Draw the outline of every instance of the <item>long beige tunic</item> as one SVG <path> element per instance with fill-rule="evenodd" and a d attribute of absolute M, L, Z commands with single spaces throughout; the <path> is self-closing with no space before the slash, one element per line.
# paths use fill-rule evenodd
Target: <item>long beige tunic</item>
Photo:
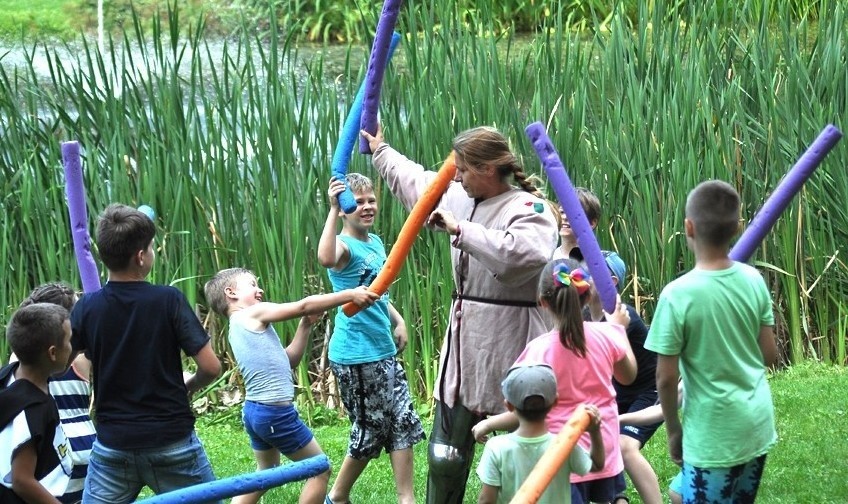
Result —
<path fill-rule="evenodd" d="M 544 201 L 529 193 L 516 188 L 498 196 L 479 201 L 470 198 L 459 183 L 452 182 L 437 207 L 451 211 L 459 222 L 460 235 L 452 241 L 451 258 L 456 289 L 460 295 L 507 302 L 536 303 L 538 275 L 551 256 L 557 244 L 557 226 L 552 211 Z M 500 384 L 506 372 L 523 350 L 527 342 L 549 330 L 548 319 L 540 307 L 508 306 L 462 299 L 452 301 L 449 326 L 441 349 L 439 375 L 435 389 L 435 397 L 452 407 L 458 402 L 475 413 L 494 414 L 504 411 Z M 407 209 L 411 209 L 436 175 L 383 143 L 372 156 L 373 163 L 394 194 Z"/>

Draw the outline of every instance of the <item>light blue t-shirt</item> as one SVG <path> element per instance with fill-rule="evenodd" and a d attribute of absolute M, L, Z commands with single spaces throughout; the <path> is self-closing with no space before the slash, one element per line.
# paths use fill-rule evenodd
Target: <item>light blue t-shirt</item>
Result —
<path fill-rule="evenodd" d="M 683 458 L 688 464 L 703 468 L 717 467 L 724 468 L 746 463 L 766 453 L 777 441 L 773 403 L 759 342 L 759 333 L 762 326 L 774 326 L 774 319 L 771 298 L 763 278 L 755 268 L 742 263 L 736 263 L 724 270 L 693 270 L 668 284 L 660 295 L 645 347 L 662 355 L 679 355 L 679 365 L 686 396 L 686 407 L 683 413 Z"/>
<path fill-rule="evenodd" d="M 265 403 L 292 401 L 294 397 L 294 388 L 290 360 L 274 328 L 269 324 L 263 332 L 252 331 L 243 326 L 236 316 L 230 318 L 228 338 L 240 372 L 244 380 L 247 400 Z"/>
<path fill-rule="evenodd" d="M 493 437 L 487 441 L 476 471 L 482 483 L 491 486 L 500 488 L 496 502 L 506 504 L 510 502 L 544 453 L 548 450 L 555 437 L 549 433 L 533 438 L 522 437 L 513 433 Z M 541 504 L 569 504 L 571 500 L 571 489 L 570 476 L 572 472 L 584 476 L 591 468 L 592 463 L 589 455 L 580 445 L 575 445 L 568 458 L 555 475 L 553 479 L 537 502 Z"/>
<path fill-rule="evenodd" d="M 388 308 L 389 296 L 387 291 L 375 304 L 351 317 L 347 316 L 338 308 L 333 335 L 329 343 L 328 356 L 331 361 L 344 365 L 353 365 L 379 361 L 395 355 L 397 351 L 392 334 L 391 325 Z M 377 235 L 369 233 L 369 241 L 363 241 L 344 235 L 337 235 L 347 246 L 350 252 L 350 260 L 343 270 L 328 269 L 329 278 L 335 292 L 358 287 L 370 285 L 384 265 L 386 258 L 385 248 L 382 241 Z"/>

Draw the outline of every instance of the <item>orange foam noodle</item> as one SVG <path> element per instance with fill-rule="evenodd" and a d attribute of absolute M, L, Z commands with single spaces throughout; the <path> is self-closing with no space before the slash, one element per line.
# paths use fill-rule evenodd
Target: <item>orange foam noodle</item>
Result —
<path fill-rule="evenodd" d="M 538 461 L 535 466 L 509 504 L 533 504 L 537 502 L 564 463 L 565 464 L 580 437 L 588 428 L 590 421 L 590 415 L 582 405 L 576 409 L 562 429 L 554 439 L 544 454 Z"/>
<path fill-rule="evenodd" d="M 408 216 L 389 254 L 383 267 L 367 290 L 381 295 L 385 293 L 397 277 L 408 255 L 414 241 L 438 202 L 447 189 L 451 181 L 455 178 L 456 170 L 453 151 L 444 162 L 437 175 L 418 200 Z M 346 316 L 351 317 L 362 309 L 353 303 L 347 303 L 342 308 Z"/>

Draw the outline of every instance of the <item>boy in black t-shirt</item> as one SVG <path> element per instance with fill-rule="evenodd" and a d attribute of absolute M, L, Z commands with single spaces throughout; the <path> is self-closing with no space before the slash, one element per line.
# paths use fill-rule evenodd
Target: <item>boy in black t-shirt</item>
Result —
<path fill-rule="evenodd" d="M 72 310 L 73 345 L 91 358 L 98 435 L 92 449 L 82 501 L 88 504 L 116 504 L 134 502 L 144 485 L 160 493 L 214 480 L 212 468 L 194 430 L 194 416 L 187 396 L 213 381 L 221 372 L 220 362 L 212 350 L 209 337 L 181 291 L 171 286 L 154 285 L 146 281 L 155 260 L 155 223 L 145 214 L 127 205 L 112 204 L 98 218 L 96 238 L 99 255 L 108 271 L 108 281 L 100 290 L 83 295 Z M 197 363 L 197 373 L 183 378 L 181 350 Z"/>
<path fill-rule="evenodd" d="M 0 503 L 60 502 L 55 498 L 65 492 L 73 468 L 69 444 L 60 425 L 57 407 L 48 390 L 48 379 L 51 375 L 64 372 L 72 361 L 71 330 L 67 309 L 54 304 L 39 303 L 20 308 L 12 317 L 6 331 L 7 342 L 20 361 L 14 370 L 8 366 L 2 372 L 9 371 L 8 378 L 11 382 L 6 388 L 0 389 Z"/>

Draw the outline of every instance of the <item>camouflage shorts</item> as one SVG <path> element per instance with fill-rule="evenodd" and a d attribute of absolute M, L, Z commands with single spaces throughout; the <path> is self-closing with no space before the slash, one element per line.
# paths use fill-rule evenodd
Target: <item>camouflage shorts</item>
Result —
<path fill-rule="evenodd" d="M 369 459 L 378 457 L 382 449 L 391 452 L 410 448 L 426 437 L 420 420 L 412 404 L 405 372 L 399 362 L 393 357 L 388 359 L 370 363 L 351 365 L 343 365 L 331 362 L 331 369 L 338 382 L 342 401 L 352 424 L 347 455 L 355 459 Z"/>

